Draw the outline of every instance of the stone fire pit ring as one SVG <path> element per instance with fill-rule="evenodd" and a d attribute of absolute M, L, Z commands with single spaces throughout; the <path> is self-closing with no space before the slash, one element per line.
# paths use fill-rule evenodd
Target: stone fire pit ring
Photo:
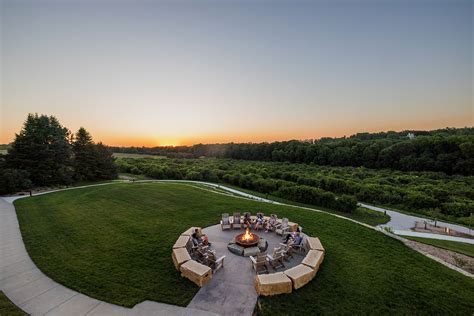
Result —
<path fill-rule="evenodd" d="M 241 245 L 238 244 L 235 237 L 229 242 L 227 247 L 229 251 L 237 255 L 242 256 L 248 257 L 249 256 L 254 256 L 266 251 L 268 247 L 268 242 L 263 238 L 259 236 L 259 239 L 255 246 L 245 247 Z"/>

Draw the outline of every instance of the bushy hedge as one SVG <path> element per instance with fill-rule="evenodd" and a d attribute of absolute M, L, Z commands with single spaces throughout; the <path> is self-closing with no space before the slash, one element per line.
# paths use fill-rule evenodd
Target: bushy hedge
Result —
<path fill-rule="evenodd" d="M 222 182 L 267 194 L 276 195 L 286 199 L 323 207 L 328 207 L 347 212 L 352 211 L 358 201 L 397 208 L 430 216 L 435 212 L 443 218 L 467 224 L 472 220 L 468 218 L 473 211 L 474 200 L 474 177 L 456 175 L 450 176 L 443 173 L 431 172 L 404 172 L 389 170 L 378 170 L 363 168 L 341 167 L 323 167 L 314 165 L 270 162 L 257 162 L 222 159 L 144 159 L 122 158 L 117 160 L 120 171 L 141 174 L 158 179 L 183 179 Z"/>
<path fill-rule="evenodd" d="M 6 168 L 4 169 L 0 168 L 0 194 L 5 194 L 18 191 L 25 189 L 30 188 L 31 184 L 31 180 L 29 178 L 29 173 L 24 170 Z"/>

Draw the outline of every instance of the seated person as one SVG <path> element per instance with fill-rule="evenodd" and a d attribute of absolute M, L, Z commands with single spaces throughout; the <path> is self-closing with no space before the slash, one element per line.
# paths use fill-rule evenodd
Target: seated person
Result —
<path fill-rule="evenodd" d="M 262 213 L 257 213 L 257 217 L 256 217 L 254 229 L 257 230 L 258 230 L 258 228 L 262 227 L 264 222 L 264 218 Z"/>
<path fill-rule="evenodd" d="M 243 223 L 244 223 L 245 228 L 250 228 L 251 226 L 251 220 L 250 213 L 246 212 L 244 215 Z"/>
<path fill-rule="evenodd" d="M 297 234 L 290 245 L 291 247 L 296 248 L 296 246 L 300 246 L 302 244 L 303 238 L 299 233 L 299 231 Z"/>
<path fill-rule="evenodd" d="M 270 218 L 266 223 L 265 228 L 267 233 L 270 230 L 274 230 L 276 227 L 277 223 L 277 219 L 275 214 L 271 214 Z"/>
<path fill-rule="evenodd" d="M 290 238 L 294 240 L 296 237 L 297 236 L 298 236 L 301 231 L 301 230 L 300 226 L 298 226 L 296 231 L 295 232 L 287 233 L 285 237 L 284 236 L 285 240 L 284 243 L 287 244 L 290 239 Z"/>
<path fill-rule="evenodd" d="M 204 234 L 200 229 L 196 228 L 194 233 L 192 235 L 193 242 L 194 244 L 196 240 L 199 243 L 197 244 L 201 243 L 204 245 L 209 245 L 209 243 L 207 235 Z"/>

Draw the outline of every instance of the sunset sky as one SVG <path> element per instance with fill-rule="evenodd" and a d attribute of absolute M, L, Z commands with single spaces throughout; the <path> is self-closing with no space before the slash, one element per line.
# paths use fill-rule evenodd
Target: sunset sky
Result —
<path fill-rule="evenodd" d="M 110 145 L 180 145 L 197 143 L 267 141 L 350 135 L 357 132 L 473 126 L 473 1 L 450 0 L 442 1 L 391 0 L 369 1 L 239 1 L 235 0 L 207 1 L 70 1 L 5 1 L 1 2 L 1 78 L 0 143 L 11 142 L 29 112 L 54 115 L 72 131 L 84 126 L 96 139 Z"/>

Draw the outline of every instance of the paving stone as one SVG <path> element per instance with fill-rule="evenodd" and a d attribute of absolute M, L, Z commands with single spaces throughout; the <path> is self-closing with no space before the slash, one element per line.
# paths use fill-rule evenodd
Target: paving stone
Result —
<path fill-rule="evenodd" d="M 158 316 L 195 316 L 218 316 L 217 314 L 207 311 L 186 307 L 187 308 L 172 305 L 155 302 L 149 301 L 145 301 L 135 306 L 132 311 L 132 315 L 139 316 L 151 316 L 149 315 Z"/>
<path fill-rule="evenodd" d="M 230 244 L 226 247 L 228 248 L 230 252 L 234 253 L 234 254 L 242 256 L 244 251 L 244 249 L 243 247 L 236 244 Z"/>
<path fill-rule="evenodd" d="M 1 269 L 0 270 L 0 288 L 2 288 L 3 284 L 3 280 L 30 270 L 37 269 L 33 262 L 29 259 L 26 259 L 18 263 L 10 265 Z"/>
<path fill-rule="evenodd" d="M 70 299 L 78 293 L 63 286 L 59 285 L 37 296 L 26 302 L 20 306 L 24 311 L 32 315 L 43 315 L 49 311 Z"/>
<path fill-rule="evenodd" d="M 255 256 L 260 253 L 260 249 L 257 247 L 249 247 L 244 249 L 243 255 L 246 257 L 251 256 Z"/>
<path fill-rule="evenodd" d="M 266 251 L 268 246 L 268 242 L 263 238 L 260 238 L 258 245 L 257 245 L 260 251 L 260 252 L 264 252 Z"/>
<path fill-rule="evenodd" d="M 101 303 L 100 301 L 91 298 L 82 294 L 76 294 L 68 300 L 52 309 L 48 313 L 44 314 L 49 316 L 80 315 L 86 315 L 87 313 L 92 311 L 95 307 Z"/>
<path fill-rule="evenodd" d="M 122 316 L 133 315 L 135 314 L 132 309 L 104 302 L 101 302 L 95 307 L 90 311 L 87 314 L 87 316 Z"/>
<path fill-rule="evenodd" d="M 15 290 L 31 282 L 39 279 L 45 277 L 45 276 L 39 269 L 35 268 L 25 272 L 14 275 L 1 281 L 2 283 L 1 287 L 4 292 L 10 292 Z"/>
<path fill-rule="evenodd" d="M 44 277 L 29 283 L 10 292 L 6 291 L 5 293 L 12 302 L 19 306 L 31 299 L 59 285 L 57 283 L 46 277 Z"/>

